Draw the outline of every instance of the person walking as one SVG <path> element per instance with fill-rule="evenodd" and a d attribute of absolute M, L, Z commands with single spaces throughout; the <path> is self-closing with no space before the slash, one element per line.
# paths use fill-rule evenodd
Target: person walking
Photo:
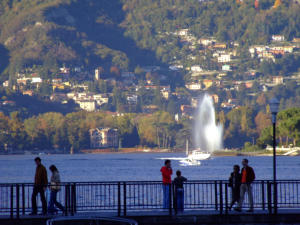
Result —
<path fill-rule="evenodd" d="M 51 185 L 50 186 L 51 193 L 50 194 L 50 199 L 48 209 L 48 213 L 53 214 L 58 212 L 58 211 L 55 207 L 55 206 L 61 210 L 63 212 L 64 212 L 64 208 L 57 200 L 57 193 L 61 190 L 61 186 L 60 175 L 58 170 L 55 165 L 51 165 L 49 168 L 49 169 L 52 173 L 51 179 L 50 182 Z"/>
<path fill-rule="evenodd" d="M 230 176 L 229 181 L 229 185 L 227 186 L 231 187 L 232 191 L 232 200 L 230 205 L 229 210 L 231 210 L 234 204 L 239 202 L 240 198 L 240 194 L 241 178 L 242 178 L 240 173 L 240 169 L 239 165 L 234 165 L 233 170 L 233 171 Z"/>
<path fill-rule="evenodd" d="M 249 200 L 250 206 L 249 210 L 246 211 L 249 212 L 253 212 L 254 208 L 253 197 L 252 188 L 252 184 L 255 179 L 255 174 L 253 168 L 248 165 L 248 159 L 243 159 L 242 163 L 243 167 L 241 173 L 241 177 L 240 198 L 239 202 L 238 207 L 235 208 L 236 211 L 240 212 L 242 211 L 242 207 L 245 195 L 246 191 L 247 192 Z"/>
<path fill-rule="evenodd" d="M 165 166 L 162 167 L 160 171 L 161 171 L 162 175 L 163 187 L 163 208 L 165 209 L 169 208 L 170 204 L 170 193 L 171 189 L 170 188 L 172 182 L 171 177 L 172 173 L 171 162 L 170 160 L 165 160 Z"/>
<path fill-rule="evenodd" d="M 176 205 L 175 206 L 175 212 L 183 212 L 184 210 L 184 190 L 183 183 L 187 181 L 187 180 L 188 179 L 181 175 L 181 171 L 179 170 L 177 170 L 176 173 L 177 177 L 173 181 L 175 189 L 175 201 Z"/>
<path fill-rule="evenodd" d="M 36 215 L 37 213 L 37 207 L 36 198 L 39 193 L 40 195 L 40 196 L 42 204 L 42 215 L 46 215 L 47 213 L 47 204 L 45 196 L 45 191 L 47 187 L 48 183 L 47 171 L 45 167 L 42 165 L 41 160 L 38 156 L 34 160 L 36 164 L 36 169 L 34 182 L 34 186 L 31 201 L 32 199 L 32 211 L 30 215 Z"/>

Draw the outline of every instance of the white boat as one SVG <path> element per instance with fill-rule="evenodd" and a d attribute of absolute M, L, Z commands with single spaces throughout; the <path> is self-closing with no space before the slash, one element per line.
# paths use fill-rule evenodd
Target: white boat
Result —
<path fill-rule="evenodd" d="M 184 158 L 186 159 L 183 159 L 179 161 L 181 167 L 182 166 L 196 166 L 201 165 L 201 162 L 197 160 L 193 160 L 188 158 Z"/>
<path fill-rule="evenodd" d="M 187 158 L 193 160 L 206 160 L 210 158 L 211 156 L 211 154 L 206 152 L 204 152 L 200 150 L 192 150 L 191 153 L 188 154 Z"/>

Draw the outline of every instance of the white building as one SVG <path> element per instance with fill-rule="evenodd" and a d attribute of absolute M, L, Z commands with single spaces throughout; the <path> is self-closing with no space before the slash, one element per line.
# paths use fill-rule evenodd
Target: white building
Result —
<path fill-rule="evenodd" d="M 96 68 L 95 71 L 95 79 L 98 80 L 100 79 L 101 71 L 101 69 L 100 68 Z"/>
<path fill-rule="evenodd" d="M 194 72 L 201 72 L 204 70 L 199 66 L 201 65 L 195 65 L 191 66 L 191 71 Z"/>
<path fill-rule="evenodd" d="M 39 77 L 33 77 L 31 80 L 32 83 L 42 83 L 42 79 Z"/>
<path fill-rule="evenodd" d="M 220 63 L 224 63 L 232 61 L 231 60 L 231 55 L 229 54 L 222 54 L 224 55 L 220 55 L 218 58 L 218 62 Z"/>
<path fill-rule="evenodd" d="M 282 35 L 272 35 L 272 40 L 277 42 L 281 42 L 285 40 L 285 37 Z"/>
<path fill-rule="evenodd" d="M 201 84 L 199 83 L 190 83 L 185 85 L 187 89 L 192 90 L 201 90 Z"/>
<path fill-rule="evenodd" d="M 188 29 L 182 29 L 176 32 L 176 34 L 180 36 L 187 36 L 188 34 Z"/>
<path fill-rule="evenodd" d="M 107 104 L 109 100 L 109 97 L 105 94 L 95 94 L 94 96 L 93 94 L 93 99 L 96 101 L 97 105 Z"/>
<path fill-rule="evenodd" d="M 77 101 L 77 102 L 79 105 L 81 109 L 85 110 L 90 112 L 95 111 L 96 107 L 96 102 L 93 100 L 83 100 L 81 101 Z"/>
<path fill-rule="evenodd" d="M 180 70 L 178 69 L 183 69 L 183 65 L 173 65 L 169 66 L 169 69 L 175 71 Z"/>
<path fill-rule="evenodd" d="M 138 98 L 138 96 L 136 95 L 131 95 L 127 96 L 127 102 L 130 104 L 137 104 Z"/>
<path fill-rule="evenodd" d="M 7 80 L 3 82 L 3 87 L 8 87 L 9 85 L 9 80 Z"/>

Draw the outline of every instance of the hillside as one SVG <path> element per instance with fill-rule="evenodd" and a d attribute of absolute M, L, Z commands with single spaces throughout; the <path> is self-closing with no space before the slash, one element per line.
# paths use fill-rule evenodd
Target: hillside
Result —
<path fill-rule="evenodd" d="M 114 65 L 122 69 L 134 68 L 138 65 L 151 65 L 171 62 L 175 58 L 184 58 L 184 47 L 178 43 L 178 39 L 170 34 L 180 28 L 189 28 L 196 37 L 215 36 L 220 41 L 238 41 L 244 45 L 268 43 L 272 34 L 284 34 L 289 41 L 294 37 L 300 37 L 300 7 L 297 1 L 287 0 L 261 0 L 258 5 L 254 5 L 254 0 L 222 0 L 203 2 L 195 0 L 188 1 L 178 0 L 104 0 L 100 1 L 96 0 L 3 0 L 0 4 L 0 71 L 6 75 L 2 79 L 10 74 L 12 79 L 16 72 L 25 67 L 30 67 L 34 65 L 43 65 L 45 77 L 50 76 L 61 64 L 85 66 L 91 68 L 98 66 L 108 67 Z"/>
<path fill-rule="evenodd" d="M 0 7 L 0 28 L 1 32 L 0 39 L 0 59 L 4 59 L 1 64 L 1 71 L 6 70 L 6 74 L 11 74 L 25 67 L 36 65 L 42 65 L 46 71 L 50 69 L 50 72 L 63 63 L 90 67 L 116 65 L 122 69 L 126 69 L 130 66 L 138 64 L 145 61 L 151 63 L 155 58 L 151 52 L 137 48 L 134 41 L 123 36 L 123 29 L 118 26 L 123 21 L 125 16 L 122 10 L 122 4 L 117 1 L 85 1 L 49 0 L 45 1 L 33 0 L 24 0 L 22 1 L 2 1 Z M 9 62 L 6 56 L 10 57 Z"/>

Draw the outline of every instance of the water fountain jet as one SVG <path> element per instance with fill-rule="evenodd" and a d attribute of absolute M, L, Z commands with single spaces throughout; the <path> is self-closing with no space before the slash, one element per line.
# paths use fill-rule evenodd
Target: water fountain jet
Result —
<path fill-rule="evenodd" d="M 212 97 L 207 94 L 206 93 L 199 102 L 197 111 L 195 116 L 194 139 L 194 143 L 196 148 L 202 151 L 207 152 L 211 154 L 212 152 L 217 150 L 221 150 L 223 146 L 223 125 L 219 123 L 216 125 L 215 115 L 215 111 L 213 103 Z"/>

